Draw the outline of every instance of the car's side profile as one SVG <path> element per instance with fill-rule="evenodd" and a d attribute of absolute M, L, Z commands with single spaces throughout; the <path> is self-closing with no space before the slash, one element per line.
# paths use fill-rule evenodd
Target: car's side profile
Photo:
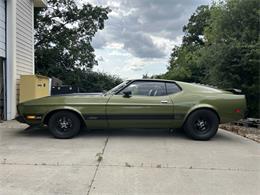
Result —
<path fill-rule="evenodd" d="M 88 128 L 171 128 L 182 128 L 191 138 L 201 140 L 207 140 L 213 137 L 217 132 L 219 123 L 225 123 L 243 118 L 246 107 L 245 96 L 222 90 L 201 85 L 169 80 L 143 79 L 126 81 L 107 92 L 103 94 L 76 94 L 52 96 L 37 99 L 18 104 L 18 109 L 19 115 L 16 120 L 32 125 L 47 125 L 54 136 L 58 138 L 70 138 L 77 135 L 83 124 Z"/>

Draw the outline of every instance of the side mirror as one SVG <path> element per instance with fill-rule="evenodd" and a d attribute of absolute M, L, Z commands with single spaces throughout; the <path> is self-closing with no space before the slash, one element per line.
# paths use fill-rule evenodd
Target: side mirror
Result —
<path fill-rule="evenodd" d="M 124 94 L 123 97 L 127 97 L 127 98 L 131 97 L 132 92 L 130 91 L 126 91 L 122 93 Z"/>

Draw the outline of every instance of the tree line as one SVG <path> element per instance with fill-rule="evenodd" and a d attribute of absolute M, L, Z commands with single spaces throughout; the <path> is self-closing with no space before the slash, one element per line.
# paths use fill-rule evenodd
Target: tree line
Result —
<path fill-rule="evenodd" d="M 165 74 L 152 76 L 152 77 L 192 82 L 213 85 L 223 89 L 230 88 L 234 88 L 241 89 L 246 96 L 249 116 L 254 117 L 260 117 L 260 82 L 259 78 L 260 64 L 259 58 L 260 54 L 259 30 L 260 26 L 260 5 L 259 0 L 227 0 L 209 5 L 200 5 L 190 18 L 187 24 L 183 27 L 184 37 L 180 46 L 175 46 L 172 50 L 167 71 Z"/>

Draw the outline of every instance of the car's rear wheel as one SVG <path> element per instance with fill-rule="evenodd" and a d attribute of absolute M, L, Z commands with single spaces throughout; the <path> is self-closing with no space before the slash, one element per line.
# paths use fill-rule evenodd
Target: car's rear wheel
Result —
<path fill-rule="evenodd" d="M 60 111 L 56 112 L 52 115 L 51 116 L 48 122 L 48 126 L 51 133 L 57 138 L 64 139 L 71 138 L 78 134 L 80 130 L 80 126 L 81 126 L 80 120 L 77 115 L 71 112 L 67 111 Z"/>
<path fill-rule="evenodd" d="M 188 136 L 194 139 L 199 140 L 208 140 L 212 138 L 217 133 L 219 122 L 218 116 L 212 111 L 210 110 L 202 109 L 200 110 L 194 111 L 194 112 L 190 114 L 186 121 L 184 126 L 184 130 Z"/>

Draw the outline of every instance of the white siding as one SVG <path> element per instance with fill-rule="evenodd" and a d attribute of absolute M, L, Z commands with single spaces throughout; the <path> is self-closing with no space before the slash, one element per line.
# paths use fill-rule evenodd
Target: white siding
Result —
<path fill-rule="evenodd" d="M 31 0 L 17 0 L 16 11 L 16 63 L 17 85 L 17 97 L 19 97 L 19 80 L 21 75 L 35 74 L 34 73 L 34 42 L 33 35 L 34 31 L 33 20 L 33 1 Z"/>
<path fill-rule="evenodd" d="M 6 24 L 5 26 L 6 22 L 5 9 L 5 0 L 0 0 L 0 57 L 5 57 L 6 55 L 6 32 L 5 34 L 6 30 Z"/>

